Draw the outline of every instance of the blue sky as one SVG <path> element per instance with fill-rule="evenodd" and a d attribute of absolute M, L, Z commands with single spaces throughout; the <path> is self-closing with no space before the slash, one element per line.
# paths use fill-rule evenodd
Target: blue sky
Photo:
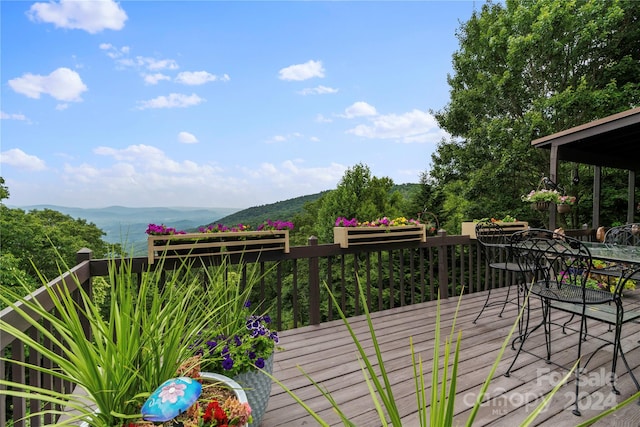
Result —
<path fill-rule="evenodd" d="M 10 191 L 9 205 L 53 204 L 77 207 L 128 206 L 132 207 L 177 206 L 247 208 L 335 188 L 346 169 L 363 162 L 376 177 L 389 176 L 396 183 L 418 183 L 420 173 L 428 169 L 437 142 L 447 136 L 429 112 L 443 108 L 448 101 L 447 74 L 451 72 L 451 55 L 459 47 L 455 32 L 473 13 L 474 1 L 317 2 L 125 1 L 76 1 L 58 0 L 49 2 L 1 1 L 1 173 Z"/>

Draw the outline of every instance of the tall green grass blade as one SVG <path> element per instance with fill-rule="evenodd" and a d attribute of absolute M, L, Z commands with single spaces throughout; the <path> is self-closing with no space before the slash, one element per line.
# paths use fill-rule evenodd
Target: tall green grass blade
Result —
<path fill-rule="evenodd" d="M 535 419 L 545 408 L 547 404 L 553 397 L 558 390 L 566 383 L 573 373 L 578 365 L 579 361 L 577 361 L 562 379 L 554 387 L 540 403 L 525 419 L 520 425 L 522 427 L 527 427 L 533 423 Z"/>
<path fill-rule="evenodd" d="M 494 376 L 506 348 L 509 344 L 514 333 L 523 315 L 523 314 L 529 303 L 529 299 L 530 293 L 527 294 L 524 299 L 523 304 L 519 311 L 518 315 L 502 345 L 497 357 L 493 364 L 491 369 L 483 384 L 467 421 L 466 426 L 472 426 L 474 420 L 481 405 L 489 385 Z"/>
<path fill-rule="evenodd" d="M 320 427 L 328 427 L 331 425 L 323 420 L 321 416 L 318 414 L 301 399 L 290 389 L 283 383 L 271 374 L 265 371 L 262 372 L 269 377 L 285 391 L 290 396 L 317 422 Z M 298 368 L 301 372 L 321 393 L 324 397 L 328 399 L 334 409 L 340 414 L 339 407 L 328 391 L 327 391 L 317 383 L 307 374 L 304 371 L 299 365 Z"/>
<path fill-rule="evenodd" d="M 387 427 L 388 425 L 382 406 L 376 394 L 376 390 L 371 380 L 365 365 L 360 358 L 359 362 L 361 366 L 361 369 L 372 399 L 382 425 L 382 427 Z M 336 407 L 337 405 L 333 406 Z"/>
<path fill-rule="evenodd" d="M 326 284 L 324 284 L 330 295 L 336 308 L 356 347 L 360 356 L 364 362 L 371 379 L 380 395 L 382 401 L 390 419 L 392 425 L 399 427 L 402 425 L 390 382 L 384 366 L 381 351 L 376 336 L 374 328 L 362 287 L 358 287 L 359 295 L 366 318 L 369 332 L 374 347 L 380 373 L 384 383 L 384 387 L 378 377 L 377 373 L 366 354 L 366 353 L 350 325 L 337 300 Z"/>
<path fill-rule="evenodd" d="M 639 391 L 623 401 L 616 405 L 604 411 L 591 419 L 577 425 L 575 427 L 586 427 L 594 424 L 598 421 L 604 418 L 614 412 L 624 407 L 634 401 L 640 398 L 640 391 Z"/>

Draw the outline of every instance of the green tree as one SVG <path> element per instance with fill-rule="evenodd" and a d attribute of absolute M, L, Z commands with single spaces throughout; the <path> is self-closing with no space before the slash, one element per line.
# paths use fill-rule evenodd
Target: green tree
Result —
<path fill-rule="evenodd" d="M 1 204 L 2 200 L 10 198 L 9 197 L 9 193 L 8 188 L 5 184 L 5 182 L 4 178 L 0 176 L 0 202 Z"/>
<path fill-rule="evenodd" d="M 461 47 L 453 56 L 453 74 L 448 77 L 452 97 L 447 106 L 435 114 L 440 126 L 452 135 L 451 140 L 441 142 L 432 158 L 433 168 L 431 172 L 437 189 L 446 200 L 448 218 L 475 218 L 513 214 L 523 219 L 534 214 L 520 201 L 520 195 L 536 187 L 540 179 L 548 170 L 548 151 L 531 148 L 530 142 L 534 139 L 630 108 L 640 103 L 640 2 L 611 0 L 506 0 L 506 5 L 487 3 L 459 28 L 457 35 Z M 573 164 L 561 165 L 561 184 L 567 185 Z"/>
<path fill-rule="evenodd" d="M 60 259 L 72 266 L 76 264 L 76 252 L 83 248 L 88 248 L 94 251 L 94 257 L 99 258 L 121 253 L 120 245 L 113 245 L 101 239 L 106 234 L 94 224 L 82 219 L 76 219 L 53 210 L 48 209 L 25 212 L 21 209 L 11 209 L 0 203 L 0 233 L 2 237 L 2 246 L 0 250 L 0 255 L 10 254 L 17 259 L 17 268 L 35 278 L 38 284 L 37 274 L 32 263 L 36 264 L 39 271 L 50 280 L 59 275 L 58 260 Z"/>
<path fill-rule="evenodd" d="M 398 192 L 391 192 L 394 185 L 392 178 L 386 177 L 379 178 L 371 175 L 369 167 L 360 163 L 351 168 L 347 169 L 336 189 L 328 193 L 323 198 L 318 211 L 317 224 L 320 239 L 324 242 L 333 241 L 332 228 L 337 217 L 356 218 L 361 221 L 372 220 L 385 216 L 392 217 L 400 215 L 402 198 Z"/>
<path fill-rule="evenodd" d="M 11 291 L 19 295 L 23 296 L 34 290 L 38 287 L 36 279 L 29 275 L 23 270 L 20 267 L 18 259 L 10 253 L 2 253 L 0 256 L 0 287 L 4 293 L 9 287 Z M 6 306 L 0 301 L 0 310 Z"/>

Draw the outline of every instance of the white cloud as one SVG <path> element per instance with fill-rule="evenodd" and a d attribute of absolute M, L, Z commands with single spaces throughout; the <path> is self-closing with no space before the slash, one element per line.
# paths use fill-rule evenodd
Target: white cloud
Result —
<path fill-rule="evenodd" d="M 156 73 L 154 74 L 143 74 L 145 84 L 151 85 L 155 85 L 159 82 L 163 80 L 170 80 L 172 79 L 168 76 L 161 73 Z"/>
<path fill-rule="evenodd" d="M 328 166 L 307 168 L 299 166 L 304 161 L 299 160 L 285 160 L 279 165 L 266 162 L 261 164 L 259 168 L 253 169 L 246 168 L 242 171 L 257 180 L 264 180 L 283 186 L 294 186 L 298 183 L 305 187 L 315 181 L 326 183 L 333 183 L 339 181 L 347 167 L 338 163 L 332 163 Z M 310 194 L 308 193 L 298 193 L 301 194 Z"/>
<path fill-rule="evenodd" d="M 333 119 L 326 117 L 321 114 L 318 114 L 315 119 L 316 122 L 321 123 L 329 123 L 333 122 Z"/>
<path fill-rule="evenodd" d="M 178 63 L 172 59 L 161 59 L 143 56 L 137 56 L 134 58 L 129 57 L 130 50 L 130 46 L 123 46 L 119 48 L 109 43 L 100 43 L 99 48 L 105 52 L 107 56 L 115 61 L 118 66 L 125 68 L 143 69 L 152 72 L 151 74 L 146 73 L 142 74 L 146 81 L 147 75 L 156 76 L 161 76 L 162 74 L 152 73 L 164 70 L 175 70 L 179 69 Z M 149 78 L 152 82 L 153 77 Z"/>
<path fill-rule="evenodd" d="M 234 162 L 233 158 L 217 159 L 213 156 L 201 156 L 193 160 L 182 160 L 177 156 L 148 145 L 133 145 L 121 148 L 102 146 L 93 150 L 94 158 L 80 161 L 75 164 L 70 158 L 58 173 L 60 180 L 49 179 L 38 188 L 25 188 L 11 182 L 12 200 L 19 205 L 43 203 L 53 203 L 72 206 L 74 201 L 83 200 L 83 206 L 103 207 L 112 204 L 137 207 L 166 205 L 167 200 L 175 206 L 231 207 L 244 208 L 319 192 L 335 187 L 347 168 L 339 163 L 307 165 L 300 159 L 290 159 L 277 163 L 253 164 L 244 160 Z"/>
<path fill-rule="evenodd" d="M 32 171 L 36 171 L 45 170 L 46 168 L 45 162 L 36 156 L 30 155 L 19 149 L 15 148 L 0 153 L 0 163 L 9 165 L 21 169 Z"/>
<path fill-rule="evenodd" d="M 195 94 L 188 95 L 176 93 L 172 93 L 167 96 L 160 96 L 151 100 L 141 101 L 138 102 L 138 109 L 145 110 L 143 109 L 158 108 L 183 108 L 198 105 L 206 100 Z"/>
<path fill-rule="evenodd" d="M 359 101 L 346 108 L 343 117 L 350 118 L 370 116 L 375 116 L 377 113 L 376 108 L 365 102 Z"/>
<path fill-rule="evenodd" d="M 55 108 L 58 111 L 63 111 L 67 109 L 68 109 L 69 105 L 70 104 L 64 103 L 60 104 L 57 104 Z"/>
<path fill-rule="evenodd" d="M 25 115 L 21 114 L 15 114 L 17 113 L 10 114 L 3 112 L 5 111 L 0 111 L 0 119 L 3 120 L 11 120 L 26 121 L 27 119 Z"/>
<path fill-rule="evenodd" d="M 331 163 L 330 165 L 322 167 L 302 167 L 303 160 L 286 160 L 278 165 L 266 162 L 261 164 L 257 169 L 243 168 L 243 172 L 253 179 L 257 182 L 261 182 L 264 187 L 268 186 L 274 189 L 286 189 L 287 193 L 293 197 L 297 194 L 311 194 L 333 186 L 337 183 L 344 174 L 347 166 L 336 163 Z M 286 199 L 286 196 L 280 200 Z"/>
<path fill-rule="evenodd" d="M 183 131 L 178 134 L 178 140 L 180 143 L 189 144 L 197 143 L 199 142 L 195 135 L 185 131 Z"/>
<path fill-rule="evenodd" d="M 16 92 L 24 95 L 30 98 L 39 99 L 42 94 L 47 94 L 56 99 L 62 101 L 71 101 L 78 102 L 82 100 L 80 95 L 88 89 L 77 72 L 64 67 L 57 69 L 48 75 L 45 76 L 28 73 L 22 76 L 8 81 L 9 86 Z"/>
<path fill-rule="evenodd" d="M 302 138 L 304 136 L 300 133 L 298 132 L 294 132 L 286 135 L 276 135 L 272 137 L 268 140 L 265 142 L 270 143 L 274 143 L 285 142 L 289 140 L 294 139 Z"/>
<path fill-rule="evenodd" d="M 74 189 L 77 197 L 78 191 L 87 196 L 87 202 L 100 205 L 101 200 L 111 200 L 115 203 L 134 206 L 160 206 L 168 200 L 174 200 L 177 205 L 190 205 L 204 194 L 232 194 L 234 189 L 246 188 L 246 184 L 233 177 L 227 176 L 221 168 L 208 164 L 200 164 L 190 160 L 179 161 L 169 157 L 166 153 L 155 147 L 141 144 L 129 146 L 121 149 L 103 146 L 94 149 L 95 154 L 112 160 L 111 164 L 105 167 L 99 167 L 86 163 L 78 165 L 65 164 L 63 176 L 65 189 Z M 91 184 L 91 192 L 87 191 L 84 182 Z M 231 200 L 226 200 L 216 206 L 224 206 Z M 100 198 L 96 198 L 95 192 L 100 193 Z M 121 188 L 128 188 L 124 193 Z"/>
<path fill-rule="evenodd" d="M 299 94 L 304 95 L 312 95 L 333 94 L 338 93 L 338 89 L 328 87 L 320 85 L 314 88 L 306 88 L 300 91 L 298 91 Z"/>
<path fill-rule="evenodd" d="M 437 122 L 433 116 L 426 112 L 415 109 L 401 115 L 393 114 L 376 116 L 370 120 L 370 125 L 361 124 L 347 131 L 347 133 L 362 137 L 374 139 L 395 139 L 400 142 L 409 143 L 436 143 L 449 135 L 443 130 L 439 128 Z"/>
<path fill-rule="evenodd" d="M 219 76 L 209 73 L 205 71 L 198 71 L 194 72 L 182 72 L 178 74 L 175 80 L 179 83 L 187 85 L 199 85 L 214 81 L 221 81 L 225 82 L 230 80 L 230 77 L 226 74 Z"/>
<path fill-rule="evenodd" d="M 125 12 L 118 3 L 111 0 L 93 0 L 89 1 L 67 0 L 61 0 L 57 2 L 53 1 L 45 3 L 34 3 L 27 14 L 30 19 L 35 22 L 40 22 L 51 23 L 60 28 L 75 29 L 83 30 L 93 34 L 100 32 L 106 29 L 115 30 L 121 30 L 124 26 L 127 16 Z"/>
<path fill-rule="evenodd" d="M 279 79 L 290 81 L 301 81 L 316 77 L 324 78 L 324 69 L 321 61 L 315 61 L 311 60 L 303 64 L 297 64 L 284 68 L 279 71 Z"/>
<path fill-rule="evenodd" d="M 124 46 L 118 49 L 118 48 L 114 46 L 109 43 L 102 43 L 99 45 L 99 49 L 107 51 L 106 55 L 115 60 L 121 58 L 129 53 L 130 49 L 128 46 Z"/>
<path fill-rule="evenodd" d="M 270 142 L 283 142 L 287 140 L 287 137 L 286 137 L 282 135 L 274 135 L 270 140 Z"/>
<path fill-rule="evenodd" d="M 137 65 L 153 71 L 167 69 L 171 70 L 175 70 L 179 68 L 179 67 L 176 61 L 172 59 L 157 59 L 148 57 L 136 56 L 136 63 Z"/>

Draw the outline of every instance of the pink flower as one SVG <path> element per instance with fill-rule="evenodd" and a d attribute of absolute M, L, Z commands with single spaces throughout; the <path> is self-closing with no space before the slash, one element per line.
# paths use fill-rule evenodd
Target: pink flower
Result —
<path fill-rule="evenodd" d="M 185 392 L 186 384 L 176 384 L 176 382 L 172 382 L 163 388 L 159 394 L 162 403 L 168 401 L 175 404 L 178 398 L 184 396 Z"/>

